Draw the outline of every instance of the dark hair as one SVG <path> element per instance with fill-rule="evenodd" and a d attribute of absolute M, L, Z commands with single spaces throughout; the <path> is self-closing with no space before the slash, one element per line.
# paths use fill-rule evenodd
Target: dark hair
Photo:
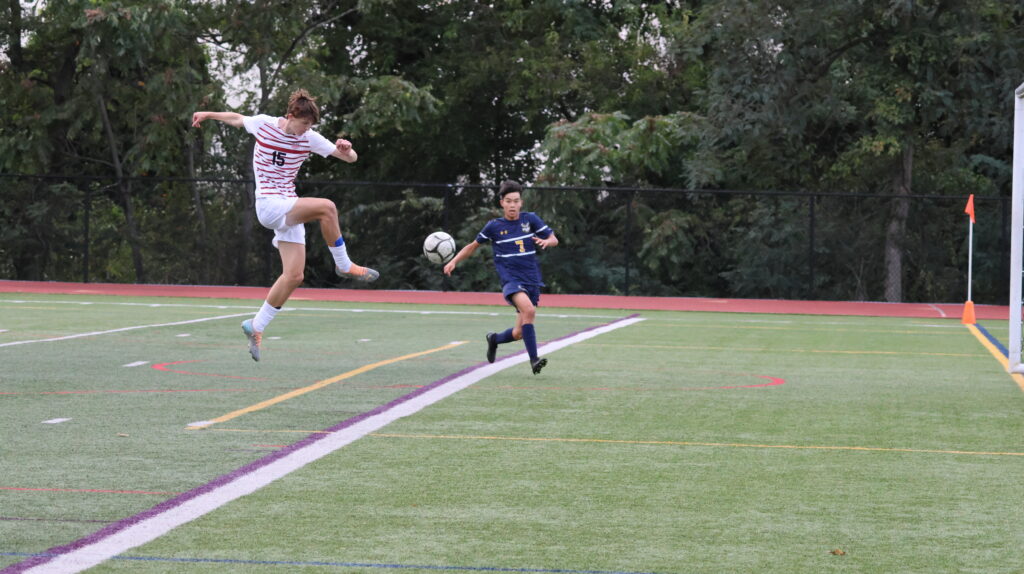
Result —
<path fill-rule="evenodd" d="M 314 124 L 319 123 L 320 113 L 316 101 L 305 89 L 299 89 L 292 93 L 289 99 L 287 113 L 297 118 L 311 119 Z"/>
<path fill-rule="evenodd" d="M 500 185 L 498 194 L 500 199 L 503 199 L 507 194 L 512 193 L 522 193 L 522 186 L 517 182 L 510 180 L 505 180 Z"/>

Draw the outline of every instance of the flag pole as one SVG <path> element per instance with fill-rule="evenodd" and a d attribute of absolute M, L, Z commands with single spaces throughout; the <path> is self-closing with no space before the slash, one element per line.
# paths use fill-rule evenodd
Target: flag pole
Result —
<path fill-rule="evenodd" d="M 964 212 L 969 215 L 969 231 L 968 254 L 967 298 L 964 307 L 962 318 L 962 324 L 976 324 L 974 305 L 972 298 L 973 251 L 973 229 L 975 221 L 974 204 L 974 196 L 972 193 L 968 199 L 967 205 Z"/>
<path fill-rule="evenodd" d="M 972 220 L 969 224 L 969 256 L 968 273 L 967 296 L 967 300 L 968 302 L 972 301 L 972 286 L 973 256 L 973 231 L 974 223 Z"/>

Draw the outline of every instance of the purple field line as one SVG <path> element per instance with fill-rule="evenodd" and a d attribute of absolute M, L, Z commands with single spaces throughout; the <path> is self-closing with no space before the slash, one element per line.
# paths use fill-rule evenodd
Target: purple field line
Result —
<path fill-rule="evenodd" d="M 345 429 L 376 415 L 382 414 L 453 380 L 491 365 L 485 362 L 481 362 L 433 382 L 364 413 L 357 415 L 281 449 L 198 487 L 167 500 L 143 512 L 120 520 L 84 537 L 65 545 L 54 547 L 21 562 L 13 564 L 1 570 L 0 574 L 13 574 L 23 572 L 85 547 L 96 543 L 138 523 L 165 513 L 229 483 L 269 465 L 293 453 L 329 437 L 335 432 Z M 545 347 L 576 337 L 588 332 L 608 327 L 635 318 L 639 315 L 634 314 L 624 318 L 571 333 L 545 343 Z M 526 353 L 522 351 L 502 358 L 498 362 L 503 362 Z"/>

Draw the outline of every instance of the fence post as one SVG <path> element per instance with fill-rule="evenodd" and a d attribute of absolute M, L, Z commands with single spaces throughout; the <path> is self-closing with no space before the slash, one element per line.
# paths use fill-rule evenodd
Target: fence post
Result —
<path fill-rule="evenodd" d="M 625 245 L 625 286 L 624 291 L 626 296 L 630 296 L 630 279 L 631 243 L 632 213 L 633 195 L 631 192 L 627 197 L 625 235 L 624 241 Z"/>
<path fill-rule="evenodd" d="M 1000 277 L 1009 277 L 1010 245 L 1010 239 L 1009 235 L 1010 227 L 1010 212 L 1009 208 L 1011 201 L 1011 197 L 1001 197 L 999 201 L 1000 207 L 1001 232 L 1000 237 Z M 1008 301 L 1008 290 L 1007 293 L 1007 299 Z"/>
<path fill-rule="evenodd" d="M 450 202 L 452 194 L 452 184 L 445 185 L 445 191 L 443 205 L 443 230 L 448 233 L 454 236 L 450 228 Z M 450 277 L 442 273 L 442 292 L 447 292 L 451 290 Z"/>
<path fill-rule="evenodd" d="M 815 210 L 816 204 L 816 196 L 812 194 L 809 197 L 808 213 L 809 225 L 809 245 L 808 258 L 809 272 L 808 299 L 814 300 L 816 291 L 815 284 L 815 238 L 816 216 Z"/>
<path fill-rule="evenodd" d="M 83 283 L 89 283 L 89 271 L 90 263 L 89 259 L 90 249 L 90 230 L 91 208 L 91 201 L 92 187 L 87 181 L 85 195 L 83 199 L 84 207 L 83 234 L 83 244 L 82 248 L 83 254 Z"/>

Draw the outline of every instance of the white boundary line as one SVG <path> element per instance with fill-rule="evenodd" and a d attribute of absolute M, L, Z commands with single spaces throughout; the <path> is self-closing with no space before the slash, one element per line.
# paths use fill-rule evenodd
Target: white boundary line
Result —
<path fill-rule="evenodd" d="M 94 534 L 62 547 L 53 549 L 4 571 L 57 574 L 76 573 L 96 565 L 161 536 L 178 526 L 200 517 L 231 501 L 246 495 L 399 419 L 413 414 L 493 374 L 527 361 L 529 357 L 522 352 L 491 364 L 481 363 L 449 378 L 443 379 L 374 410 L 333 427 L 330 433 L 314 435 L 201 487 L 194 489 L 138 515 L 122 520 Z M 645 320 L 634 316 L 571 335 L 540 346 L 537 351 L 547 354 L 576 343 Z"/>
<path fill-rule="evenodd" d="M 176 322 L 125 327 L 103 331 L 97 331 L 44 339 L 28 340 L 10 342 L 0 344 L 0 347 L 4 347 L 35 343 L 60 341 L 108 334 L 142 329 L 182 325 L 251 315 L 251 313 L 239 313 L 241 314 L 224 315 Z"/>
<path fill-rule="evenodd" d="M 508 313 L 495 311 L 467 311 L 412 309 L 339 308 L 285 306 L 281 311 L 313 311 L 322 312 L 414 314 L 423 315 L 451 315 L 500 316 Z M 205 308 L 226 310 L 231 309 L 247 309 L 254 313 L 259 310 L 259 306 L 233 305 L 217 305 L 157 303 L 117 302 L 103 302 L 51 300 L 5 299 L 0 298 L 0 304 L 5 303 L 21 304 L 28 303 L 37 303 L 79 305 L 104 305 L 137 306 L 153 308 Z M 536 316 L 543 317 L 598 319 L 618 319 L 623 315 L 605 315 L 550 313 L 544 313 L 538 312 Z M 418 305 L 414 303 L 407 304 L 403 303 L 398 305 Z M 397 305 L 390 303 L 384 303 L 381 305 Z"/>

